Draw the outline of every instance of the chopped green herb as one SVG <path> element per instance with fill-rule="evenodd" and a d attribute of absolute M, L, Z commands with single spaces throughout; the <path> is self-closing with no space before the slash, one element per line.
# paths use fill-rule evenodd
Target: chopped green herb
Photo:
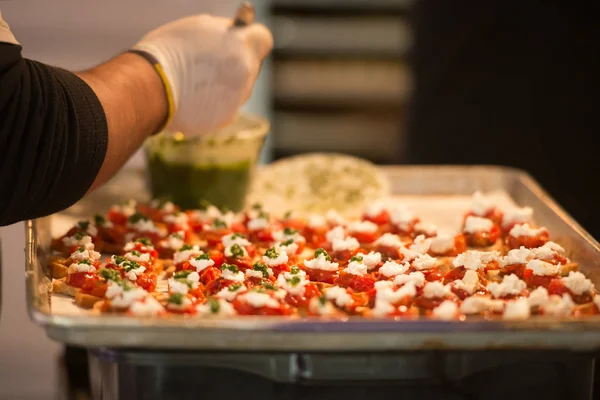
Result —
<path fill-rule="evenodd" d="M 351 256 L 350 262 L 357 262 L 362 263 L 363 261 L 363 257 L 361 256 L 353 256 L 352 258 Z"/>
<path fill-rule="evenodd" d="M 226 222 L 221 219 L 218 218 L 213 221 L 213 227 L 217 229 L 226 229 L 227 227 L 227 226 Z"/>
<path fill-rule="evenodd" d="M 168 299 L 168 303 L 172 303 L 174 304 L 181 305 L 183 304 L 183 300 L 185 295 L 181 293 L 172 293 Z"/>
<path fill-rule="evenodd" d="M 281 243 L 283 247 L 284 246 L 289 246 L 293 244 L 294 242 L 294 240 L 293 239 L 289 239 Z"/>
<path fill-rule="evenodd" d="M 231 258 L 235 259 L 244 257 L 244 249 L 238 244 L 232 244 L 234 245 L 230 246 Z"/>
<path fill-rule="evenodd" d="M 92 265 L 91 261 L 89 259 L 85 259 L 83 260 L 82 260 L 78 262 L 79 264 Z"/>
<path fill-rule="evenodd" d="M 195 257 L 195 260 L 210 260 L 210 257 L 208 253 L 204 253 Z"/>
<path fill-rule="evenodd" d="M 276 247 L 271 247 L 265 252 L 265 256 L 271 259 L 274 259 L 278 257 L 279 255 L 279 254 L 275 248 Z"/>
<path fill-rule="evenodd" d="M 222 271 L 227 270 L 228 270 L 234 273 L 238 273 L 239 271 L 238 267 L 236 265 L 228 264 L 224 263 L 226 264 L 222 264 L 221 269 Z"/>
<path fill-rule="evenodd" d="M 141 252 L 137 250 L 134 250 L 130 252 L 133 256 L 139 257 L 141 256 Z"/>
<path fill-rule="evenodd" d="M 175 271 L 174 277 L 176 280 L 181 279 L 186 279 L 192 271 L 190 270 L 184 270 L 176 272 Z"/>
<path fill-rule="evenodd" d="M 177 251 L 181 252 L 191 250 L 193 250 L 193 246 L 189 244 L 185 244 Z"/>
<path fill-rule="evenodd" d="M 296 286 L 300 283 L 301 279 L 299 276 L 295 276 L 290 279 L 289 279 L 286 281 L 292 285 L 292 286 Z"/>
<path fill-rule="evenodd" d="M 290 236 L 291 235 L 296 235 L 298 232 L 298 230 L 288 227 L 286 227 L 283 231 L 284 235 Z"/>
<path fill-rule="evenodd" d="M 211 205 L 211 203 L 204 199 L 203 199 L 199 201 L 199 203 L 198 208 L 203 211 L 206 211 Z"/>
<path fill-rule="evenodd" d="M 146 246 L 153 246 L 152 240 L 146 237 L 142 237 L 135 240 L 135 243 L 138 243 L 142 244 Z"/>
<path fill-rule="evenodd" d="M 128 222 L 131 224 L 135 224 L 139 222 L 140 221 L 146 221 L 150 219 L 145 215 L 139 212 L 136 212 L 128 218 Z"/>
<path fill-rule="evenodd" d="M 170 236 L 173 238 L 181 240 L 183 240 L 183 236 L 181 234 L 177 233 L 172 233 Z"/>
<path fill-rule="evenodd" d="M 328 254 L 323 248 L 320 248 L 316 250 L 314 254 L 314 258 L 317 258 L 322 255 L 326 258 L 327 261 L 331 261 L 331 257 Z"/>
<path fill-rule="evenodd" d="M 244 235 L 240 233 L 233 233 L 230 238 L 232 239 L 230 240 L 233 240 L 239 238 L 246 239 Z"/>
<path fill-rule="evenodd" d="M 253 270 L 262 272 L 264 278 L 268 278 L 269 276 L 268 268 L 267 265 L 264 264 L 259 262 L 257 262 L 252 266 Z"/>
<path fill-rule="evenodd" d="M 125 257 L 116 255 L 114 256 L 112 261 L 113 261 L 115 265 L 118 265 L 123 264 L 123 263 L 128 261 Z"/>
<path fill-rule="evenodd" d="M 151 205 L 155 208 L 160 209 L 164 207 L 168 202 L 168 199 L 164 197 L 160 197 L 155 199 L 151 202 Z"/>
<path fill-rule="evenodd" d="M 82 232 L 76 232 L 73 236 L 75 240 L 80 240 L 84 237 L 87 236 L 86 233 Z"/>
<path fill-rule="evenodd" d="M 257 202 L 252 205 L 252 209 L 258 211 L 262 210 L 262 206 L 261 204 Z"/>
<path fill-rule="evenodd" d="M 291 217 L 293 212 L 290 210 L 286 212 L 285 213 L 283 217 L 284 221 L 285 220 L 291 219 L 289 218 Z"/>
<path fill-rule="evenodd" d="M 88 221 L 80 221 L 79 220 L 78 225 L 81 229 L 86 230 L 89 228 L 90 222 Z"/>
<path fill-rule="evenodd" d="M 133 289 L 135 287 L 127 280 L 122 280 L 121 282 L 120 280 L 120 285 L 123 289 L 124 291 L 128 291 Z"/>
<path fill-rule="evenodd" d="M 134 269 L 140 268 L 140 266 L 137 262 L 127 260 L 129 261 L 124 262 L 121 266 L 126 272 L 128 272 Z"/>
<path fill-rule="evenodd" d="M 265 219 L 269 220 L 269 214 L 263 211 L 260 211 L 258 215 L 258 218 Z"/>
<path fill-rule="evenodd" d="M 82 246 L 80 247 L 76 250 L 76 252 L 83 253 L 86 249 L 86 248 Z"/>
<path fill-rule="evenodd" d="M 219 303 L 216 299 L 212 298 L 211 298 L 208 300 L 209 304 L 211 313 L 216 314 L 220 311 L 220 305 Z"/>
<path fill-rule="evenodd" d="M 107 221 L 105 217 L 99 214 L 97 214 L 94 216 L 94 220 L 95 224 L 100 226 L 105 225 Z"/>
<path fill-rule="evenodd" d="M 325 295 L 323 295 L 319 297 L 319 302 L 321 306 L 325 306 L 327 302 L 327 299 Z"/>
<path fill-rule="evenodd" d="M 265 282 L 263 286 L 264 286 L 265 289 L 270 290 L 276 291 L 279 290 L 276 286 L 269 282 Z"/>
<path fill-rule="evenodd" d="M 107 281 L 119 282 L 121 281 L 121 277 L 119 271 L 113 269 L 101 268 L 100 268 L 98 272 L 99 276 L 106 280 Z"/>
<path fill-rule="evenodd" d="M 230 292 L 234 292 L 238 290 L 242 287 L 242 283 L 236 283 L 229 286 L 228 289 Z"/>
<path fill-rule="evenodd" d="M 300 272 L 300 268 L 297 266 L 292 266 L 290 272 L 290 273 L 296 275 L 294 274 L 299 274 Z"/>
<path fill-rule="evenodd" d="M 181 283 L 187 285 L 191 290 L 193 286 L 193 283 L 186 278 L 175 278 L 175 280 Z"/>

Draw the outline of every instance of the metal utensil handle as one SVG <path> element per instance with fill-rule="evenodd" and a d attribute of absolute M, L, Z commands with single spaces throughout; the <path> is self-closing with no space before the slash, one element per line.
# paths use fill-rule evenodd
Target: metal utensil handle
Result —
<path fill-rule="evenodd" d="M 242 27 L 250 25 L 254 23 L 255 15 L 255 11 L 254 7 L 251 3 L 247 2 L 243 2 L 238 8 L 235 15 L 233 19 L 233 27 Z"/>

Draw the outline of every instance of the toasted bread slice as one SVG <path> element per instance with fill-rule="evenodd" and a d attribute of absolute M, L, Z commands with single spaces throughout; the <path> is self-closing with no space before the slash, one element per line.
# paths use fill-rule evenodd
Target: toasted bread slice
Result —
<path fill-rule="evenodd" d="M 160 259 L 156 260 L 153 266 L 154 271 L 156 274 L 160 274 L 172 265 L 172 261 L 170 260 L 163 259 Z"/>
<path fill-rule="evenodd" d="M 438 268 L 443 275 L 445 275 L 453 269 L 455 267 L 451 264 L 455 258 L 456 257 L 448 257 L 445 256 L 441 257 L 437 257 L 438 263 Z"/>
<path fill-rule="evenodd" d="M 165 276 L 166 278 L 170 278 L 175 272 L 176 271 L 176 267 L 173 265 L 171 265 L 165 269 Z"/>
<path fill-rule="evenodd" d="M 502 282 L 503 278 L 501 275 L 501 270 L 499 269 L 495 269 L 497 270 L 488 270 L 486 274 L 487 279 L 492 282 Z"/>
<path fill-rule="evenodd" d="M 68 268 L 67 264 L 69 260 L 64 258 L 58 257 L 53 257 L 50 261 L 50 267 L 51 277 L 54 279 L 58 279 L 65 278 L 68 274 Z"/>
<path fill-rule="evenodd" d="M 485 247 L 472 247 L 470 246 L 466 249 L 471 250 L 475 250 L 485 252 L 497 251 L 501 253 L 501 254 L 505 254 L 507 251 L 507 249 L 502 239 L 498 239 L 493 245 Z"/>
<path fill-rule="evenodd" d="M 65 277 L 66 278 L 57 279 L 53 279 L 52 283 L 53 287 L 53 292 L 56 293 L 63 294 L 69 296 L 74 297 L 79 290 L 79 289 L 74 287 L 66 283 L 67 278 Z"/>
<path fill-rule="evenodd" d="M 568 276 L 570 272 L 574 272 L 578 271 L 578 264 L 573 262 L 569 262 L 569 263 L 560 266 L 559 270 L 559 274 L 564 277 L 564 276 Z"/>
<path fill-rule="evenodd" d="M 75 292 L 75 300 L 76 304 L 83 308 L 90 309 L 92 309 L 96 303 L 101 301 L 104 299 L 103 298 L 95 296 L 79 291 L 78 290 L 76 294 Z"/>

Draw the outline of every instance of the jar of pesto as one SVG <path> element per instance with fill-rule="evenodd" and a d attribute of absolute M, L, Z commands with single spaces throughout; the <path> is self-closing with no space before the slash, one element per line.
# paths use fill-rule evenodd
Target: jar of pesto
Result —
<path fill-rule="evenodd" d="M 186 209 L 195 209 L 208 202 L 222 209 L 239 211 L 243 209 L 254 169 L 257 164 L 260 152 L 269 129 L 269 124 L 266 119 L 241 113 L 234 123 L 213 134 L 207 136 L 187 138 L 182 132 L 164 132 L 148 139 L 145 145 L 147 160 L 147 179 L 152 197 L 168 200 Z"/>

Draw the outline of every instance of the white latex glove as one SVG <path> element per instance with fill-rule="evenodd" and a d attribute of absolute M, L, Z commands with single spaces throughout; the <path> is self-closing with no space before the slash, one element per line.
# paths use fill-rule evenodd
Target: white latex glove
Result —
<path fill-rule="evenodd" d="M 240 108 L 250 96 L 263 59 L 269 54 L 273 45 L 272 35 L 266 27 L 260 24 L 253 24 L 243 27 L 232 27 L 232 20 L 203 14 L 180 19 L 162 26 L 150 32 L 135 45 L 133 49 L 144 51 L 155 57 L 162 68 L 172 95 L 174 110 L 166 128 L 172 131 L 180 131 L 187 135 L 204 135 L 232 122 Z"/>

